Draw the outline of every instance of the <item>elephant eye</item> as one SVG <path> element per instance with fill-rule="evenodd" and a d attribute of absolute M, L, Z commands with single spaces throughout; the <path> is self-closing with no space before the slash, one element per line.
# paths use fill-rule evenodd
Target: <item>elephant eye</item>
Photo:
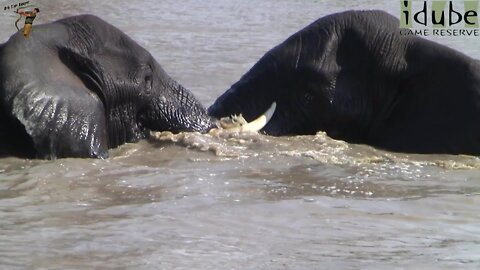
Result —
<path fill-rule="evenodd" d="M 149 93 L 151 91 L 152 87 L 152 76 L 150 75 L 146 75 L 144 81 L 145 79 L 146 92 Z"/>

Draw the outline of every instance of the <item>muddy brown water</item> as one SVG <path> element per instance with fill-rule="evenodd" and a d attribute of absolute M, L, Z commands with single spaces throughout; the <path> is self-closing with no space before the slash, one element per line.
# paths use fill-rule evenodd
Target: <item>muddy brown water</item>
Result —
<path fill-rule="evenodd" d="M 0 160 L 0 269 L 366 269 L 479 269 L 480 263 L 480 161 L 477 157 L 440 155 L 410 155 L 386 152 L 362 145 L 355 145 L 333 140 L 323 134 L 277 138 L 252 134 L 215 136 L 187 133 L 176 135 L 165 134 L 162 141 L 129 144 L 111 151 L 112 158 L 106 160 L 72 159 L 45 161 L 5 158 Z M 280 0 L 132 1 L 53 1 L 37 1 L 42 10 L 35 23 L 46 22 L 66 16 L 88 12 L 98 15 L 125 31 L 151 52 L 168 73 L 192 91 L 205 105 L 209 105 L 269 49 L 320 16 L 352 8 L 361 9 L 380 8 L 398 16 L 398 1 L 340 1 Z M 480 59 L 479 38 L 433 38 Z M 0 19 L 1 38 L 4 42 L 13 33 L 16 16 L 4 11 Z"/>

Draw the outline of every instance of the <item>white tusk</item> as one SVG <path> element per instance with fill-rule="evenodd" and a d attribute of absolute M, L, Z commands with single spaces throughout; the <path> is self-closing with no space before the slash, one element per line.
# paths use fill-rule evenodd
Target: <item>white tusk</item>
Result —
<path fill-rule="evenodd" d="M 274 114 L 276 108 L 276 104 L 277 103 L 273 102 L 269 109 L 266 112 L 256 119 L 248 123 L 245 121 L 241 115 L 232 117 L 232 120 L 238 124 L 238 126 L 228 127 L 225 128 L 226 131 L 233 132 L 257 132 L 261 130 L 271 119 Z"/>

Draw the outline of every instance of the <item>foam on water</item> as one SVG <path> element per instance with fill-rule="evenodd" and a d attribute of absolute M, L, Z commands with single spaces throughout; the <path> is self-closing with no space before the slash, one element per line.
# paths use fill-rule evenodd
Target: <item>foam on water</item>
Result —
<path fill-rule="evenodd" d="M 356 166 L 374 165 L 378 166 L 387 165 L 394 167 L 416 167 L 421 168 L 430 166 L 451 170 L 480 169 L 480 158 L 474 156 L 458 155 L 429 155 L 394 153 L 381 150 L 365 145 L 350 144 L 343 141 L 330 138 L 323 132 L 319 132 L 315 135 L 309 136 L 272 137 L 254 133 L 243 133 L 219 132 L 214 135 L 210 134 L 190 133 L 153 132 L 150 141 L 155 144 L 171 143 L 204 152 L 211 152 L 218 156 L 233 157 L 249 157 L 261 155 L 268 156 L 272 155 L 310 158 L 324 164 L 330 164 Z"/>

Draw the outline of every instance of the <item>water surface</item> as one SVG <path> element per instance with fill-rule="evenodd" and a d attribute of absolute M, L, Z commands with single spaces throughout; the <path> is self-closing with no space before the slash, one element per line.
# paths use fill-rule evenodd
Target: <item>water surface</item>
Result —
<path fill-rule="evenodd" d="M 109 160 L 69 159 L 46 161 L 5 158 L 0 160 L 0 269 L 345 269 L 478 269 L 480 264 L 480 160 L 476 157 L 440 155 L 409 155 L 385 152 L 363 145 L 355 145 L 333 140 L 324 135 L 273 138 L 261 135 L 215 136 L 188 133 L 176 135 L 165 134 L 163 140 L 125 145 L 112 151 Z M 52 1 L 38 2 L 42 10 L 35 23 L 47 22 L 74 14 L 93 13 L 116 25 L 149 50 L 169 74 L 193 92 L 205 105 L 209 105 L 256 62 L 268 50 L 317 18 L 331 13 L 348 9 L 383 9 L 397 16 L 398 1 L 245 0 L 165 1 Z M 441 38 L 436 40 L 480 59 L 479 38 Z M 3 42 L 14 32 L 15 15 L 2 12 L 0 38 Z"/>

